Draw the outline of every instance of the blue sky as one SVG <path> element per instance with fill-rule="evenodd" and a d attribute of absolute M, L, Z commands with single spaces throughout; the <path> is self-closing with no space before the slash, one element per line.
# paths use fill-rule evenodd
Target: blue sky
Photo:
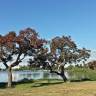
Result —
<path fill-rule="evenodd" d="M 85 47 L 89 49 L 96 49 L 95 39 L 96 37 L 96 0 L 0 0 L 0 34 L 5 34 L 10 31 L 15 31 L 18 33 L 19 30 L 29 27 L 35 28 L 39 33 L 42 38 L 45 38 L 50 39 L 56 36 L 69 35 L 71 35 L 73 40 L 76 42 L 79 47 Z"/>

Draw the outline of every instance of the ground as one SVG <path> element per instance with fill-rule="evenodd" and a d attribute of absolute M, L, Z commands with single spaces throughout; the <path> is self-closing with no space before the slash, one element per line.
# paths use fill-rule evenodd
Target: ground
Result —
<path fill-rule="evenodd" d="M 96 81 L 92 81 L 78 82 L 69 82 L 63 83 L 63 81 L 56 81 L 52 80 L 54 81 L 42 80 L 44 81 L 38 81 L 31 83 L 19 84 L 12 88 L 4 88 L 2 89 L 1 87 L 0 92 L 0 96 L 96 96 Z"/>

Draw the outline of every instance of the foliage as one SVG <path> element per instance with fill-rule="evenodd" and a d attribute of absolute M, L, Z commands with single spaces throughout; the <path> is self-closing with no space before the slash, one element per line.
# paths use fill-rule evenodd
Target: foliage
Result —
<path fill-rule="evenodd" d="M 75 80 L 82 81 L 86 80 L 91 81 L 89 80 L 93 81 L 92 80 L 96 81 L 96 71 L 94 70 L 93 70 L 86 68 L 82 68 L 78 67 L 80 68 L 76 67 L 72 67 L 72 69 L 68 69 L 67 72 L 69 73 L 69 77 L 71 78 L 68 78 L 72 81 L 77 81 Z"/>
<path fill-rule="evenodd" d="M 96 61 L 95 60 L 87 63 L 87 67 L 88 67 L 93 70 L 95 70 L 96 68 Z"/>
<path fill-rule="evenodd" d="M 14 68 L 13 70 L 17 71 L 28 70 L 37 71 L 35 70 L 39 70 L 41 69 L 37 67 L 33 68 L 35 67 L 23 66 L 18 67 L 20 68 Z"/>
<path fill-rule="evenodd" d="M 42 39 L 39 39 L 38 35 L 35 30 L 31 29 L 32 28 L 27 28 L 27 29 L 20 31 L 18 37 L 15 32 L 9 32 L 7 35 L 3 36 L 0 37 L 0 61 L 3 62 L 3 63 L 7 69 L 9 66 L 7 63 L 8 61 L 12 60 L 12 56 L 18 54 L 18 55 L 14 63 L 10 64 L 10 67 L 13 67 L 17 65 L 21 62 L 22 62 L 23 59 L 28 55 L 33 54 L 36 50 L 41 48 L 46 41 Z M 22 58 L 19 57 L 23 54 L 25 56 Z"/>
<path fill-rule="evenodd" d="M 50 46 L 50 51 L 49 53 L 48 48 L 43 48 L 37 52 L 36 57 L 35 55 L 34 59 L 30 59 L 29 62 L 29 66 L 32 67 L 40 67 L 44 69 L 49 69 L 51 73 L 56 73 L 56 74 L 61 76 L 65 82 L 67 79 L 64 73 L 65 68 L 64 68 L 66 64 L 68 64 L 77 63 L 81 61 L 83 62 L 87 60 L 89 58 L 90 54 L 90 50 L 84 49 L 86 48 L 80 49 L 78 49 L 77 46 L 74 41 L 73 42 L 70 36 L 63 36 L 61 37 L 56 37 L 51 40 L 49 44 Z"/>

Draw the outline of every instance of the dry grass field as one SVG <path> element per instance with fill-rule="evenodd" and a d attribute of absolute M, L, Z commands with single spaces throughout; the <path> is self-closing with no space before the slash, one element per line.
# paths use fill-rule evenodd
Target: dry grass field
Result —
<path fill-rule="evenodd" d="M 61 81 L 50 81 L 45 80 L 41 81 L 37 81 L 33 83 L 23 84 L 19 84 L 17 85 L 13 88 L 4 88 L 2 89 L 1 87 L 0 92 L 0 96 L 96 96 L 96 81 L 92 81 L 80 82 L 68 82 L 64 83 Z"/>

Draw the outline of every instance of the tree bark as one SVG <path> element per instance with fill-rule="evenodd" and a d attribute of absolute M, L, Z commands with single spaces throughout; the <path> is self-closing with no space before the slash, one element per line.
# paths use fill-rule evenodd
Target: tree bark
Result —
<path fill-rule="evenodd" d="M 54 71 L 52 70 L 51 66 L 49 66 L 50 72 L 51 73 L 56 73 L 56 74 L 61 76 L 64 82 L 68 81 L 67 80 L 66 75 L 65 77 L 64 66 L 60 66 L 61 68 L 60 72 Z"/>
<path fill-rule="evenodd" d="M 48 68 L 49 66 L 50 73 L 56 73 L 56 74 L 61 76 L 64 82 L 68 81 L 67 80 L 67 78 L 64 71 L 64 65 L 60 65 L 60 72 L 56 71 L 53 71 L 51 66 L 49 64 Z"/>
<path fill-rule="evenodd" d="M 61 65 L 60 68 L 60 72 L 61 70 L 60 75 L 65 83 L 67 80 L 66 76 L 65 75 L 64 69 L 64 65 Z"/>
<path fill-rule="evenodd" d="M 60 76 L 62 77 L 62 78 L 65 83 L 67 80 L 67 79 L 64 72 L 63 73 L 62 72 Z"/>
<path fill-rule="evenodd" d="M 12 86 L 12 68 L 10 67 L 8 67 L 8 87 L 11 88 Z"/>

